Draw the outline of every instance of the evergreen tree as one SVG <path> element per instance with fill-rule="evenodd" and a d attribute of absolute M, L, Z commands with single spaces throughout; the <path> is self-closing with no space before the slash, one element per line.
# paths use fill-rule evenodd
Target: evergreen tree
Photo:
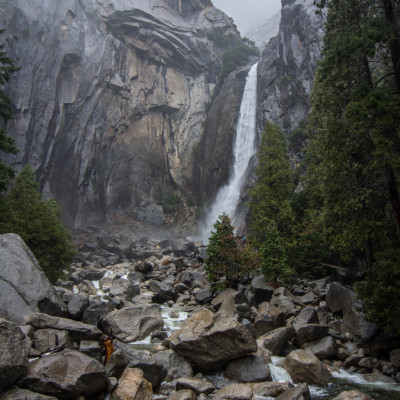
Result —
<path fill-rule="evenodd" d="M 54 199 L 43 201 L 39 192 L 39 186 L 30 167 L 26 166 L 17 178 L 15 184 L 4 198 L 1 204 L 0 215 L 0 233 L 14 232 L 20 235 L 24 241 L 34 254 L 49 280 L 54 282 L 63 275 L 62 271 L 68 269 L 74 255 L 74 250 L 70 240 L 70 236 L 63 224 L 61 220 L 61 213 L 58 205 Z"/>
<path fill-rule="evenodd" d="M 261 246 L 260 250 L 262 262 L 261 263 L 261 269 L 267 281 L 276 281 L 279 279 L 285 282 L 289 282 L 292 278 L 295 272 L 288 266 L 286 251 L 276 225 L 274 221 L 271 221 L 264 229 L 264 234 L 265 238 Z"/>
<path fill-rule="evenodd" d="M 284 134 L 280 128 L 268 122 L 262 135 L 259 149 L 257 155 L 258 161 L 258 165 L 255 172 L 256 180 L 254 187 L 249 190 L 251 219 L 250 224 L 251 240 L 257 247 L 261 247 L 266 239 L 266 227 L 273 221 L 275 222 L 279 233 L 284 241 L 288 242 L 291 233 L 291 229 L 294 219 L 293 213 L 289 202 L 293 192 L 292 172 L 291 172 Z"/>
<path fill-rule="evenodd" d="M 315 221 L 319 221 L 326 242 L 348 260 L 363 251 L 368 271 L 368 286 L 379 287 L 382 283 L 381 278 L 394 271 L 399 250 L 400 216 L 397 179 L 400 171 L 400 144 L 399 135 L 400 115 L 400 100 L 397 79 L 399 64 L 395 65 L 398 42 L 398 31 L 395 27 L 398 21 L 389 21 L 395 15 L 385 6 L 394 6 L 390 0 L 324 0 L 318 2 L 321 6 L 327 5 L 328 10 L 322 58 L 316 74 L 311 100 L 312 111 L 309 117 L 309 128 L 311 135 L 308 157 L 310 163 L 307 174 L 307 187 L 321 207 Z M 397 304 L 396 290 L 387 290 L 392 293 L 391 302 Z M 371 307 L 376 307 L 379 302 L 365 301 Z M 377 315 L 378 310 L 370 310 L 370 315 Z"/>
<path fill-rule="evenodd" d="M 18 150 L 14 145 L 14 140 L 8 136 L 5 126 L 12 117 L 11 101 L 8 96 L 7 97 L 1 88 L 9 81 L 11 74 L 17 71 L 19 69 L 15 66 L 15 62 L 8 57 L 4 48 L 5 44 L 0 44 L 0 153 L 8 154 L 9 153 L 16 154 Z M 0 192 L 7 189 L 9 180 L 13 178 L 15 174 L 14 170 L 0 161 Z M 0 30 L 0 34 L 4 32 L 4 30 Z"/>

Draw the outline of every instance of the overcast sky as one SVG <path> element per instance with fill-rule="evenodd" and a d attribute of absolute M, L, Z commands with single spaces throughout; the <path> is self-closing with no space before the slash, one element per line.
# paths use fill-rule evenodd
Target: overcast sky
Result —
<path fill-rule="evenodd" d="M 232 18 L 243 36 L 253 26 L 263 22 L 268 19 L 281 9 L 281 0 L 212 0 L 213 5 L 220 9 Z"/>

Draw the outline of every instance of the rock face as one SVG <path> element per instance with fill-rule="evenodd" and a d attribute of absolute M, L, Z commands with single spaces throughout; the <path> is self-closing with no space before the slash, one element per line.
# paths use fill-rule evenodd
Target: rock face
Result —
<path fill-rule="evenodd" d="M 25 373 L 28 365 L 28 357 L 31 347 L 30 341 L 27 338 L 23 333 L 20 328 L 9 322 L 3 319 L 0 319 L 0 392 L 2 392 L 5 387 L 12 384 Z"/>
<path fill-rule="evenodd" d="M 144 209 L 177 189 L 186 194 L 192 190 L 193 151 L 202 134 L 207 104 L 212 99 L 222 53 L 232 45 L 220 45 L 216 37 L 240 40 L 239 34 L 230 18 L 212 6 L 209 0 L 114 0 L 108 3 L 91 0 L 66 0 L 60 3 L 49 0 L 37 0 L 34 6 L 24 0 L 2 0 L 1 26 L 8 26 L 1 42 L 7 41 L 8 56 L 15 60 L 22 69 L 13 76 L 7 89 L 14 106 L 14 118 L 9 127 L 9 132 L 15 139 L 20 152 L 10 161 L 16 169 L 27 163 L 32 165 L 46 197 L 52 196 L 59 200 L 69 227 L 105 221 L 106 214 L 116 210 Z M 152 218 L 153 212 L 144 212 Z"/>
<path fill-rule="evenodd" d="M 252 353 L 257 351 L 257 344 L 253 337 L 245 327 L 232 319 L 220 314 L 215 314 L 205 309 L 201 309 L 192 315 L 184 324 L 180 330 L 174 332 L 164 343 L 187 359 L 192 365 L 204 370 L 212 370 L 224 365 L 229 361 Z"/>
<path fill-rule="evenodd" d="M 0 317 L 3 317 L 18 324 L 23 323 L 24 319 L 36 312 L 41 311 L 55 315 L 61 315 L 66 312 L 66 306 L 56 293 L 53 287 L 46 277 L 32 253 L 18 235 L 9 233 L 9 234 L 0 235 L 0 267 Z"/>

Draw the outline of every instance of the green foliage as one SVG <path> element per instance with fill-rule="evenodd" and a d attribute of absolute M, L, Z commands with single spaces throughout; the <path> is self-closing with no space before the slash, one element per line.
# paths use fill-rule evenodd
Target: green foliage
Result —
<path fill-rule="evenodd" d="M 266 239 L 266 232 L 265 227 L 269 225 L 273 220 L 276 224 L 279 232 L 285 241 L 289 240 L 291 234 L 291 230 L 294 220 L 294 216 L 291 208 L 290 201 L 293 191 L 292 175 L 289 162 L 284 135 L 280 128 L 268 122 L 265 128 L 257 155 L 258 159 L 258 165 L 255 172 L 256 176 L 255 186 L 249 190 L 251 217 L 250 224 L 251 240 L 259 248 Z"/>
<path fill-rule="evenodd" d="M 182 201 L 181 197 L 177 194 L 170 194 L 170 195 L 163 199 L 163 212 L 168 215 L 172 215 L 177 213 L 179 207 L 182 203 Z"/>
<path fill-rule="evenodd" d="M 59 278 L 63 276 L 63 270 L 68 269 L 74 255 L 74 249 L 70 241 L 70 236 L 62 222 L 60 209 L 54 198 L 47 201 L 42 200 L 39 191 L 39 185 L 35 180 L 33 172 L 29 166 L 25 166 L 17 178 L 15 184 L 10 190 L 8 194 L 4 196 L 0 205 L 0 233 L 12 232 L 20 235 L 24 241 L 31 250 L 39 262 L 43 270 L 50 281 L 54 282 Z"/>
<path fill-rule="evenodd" d="M 187 198 L 186 201 L 187 206 L 192 207 L 194 207 L 196 204 L 196 202 L 194 197 L 192 193 L 190 193 Z"/>
<path fill-rule="evenodd" d="M 219 75 L 219 85 L 221 86 L 226 76 L 230 73 L 238 68 L 247 64 L 251 56 L 259 56 L 259 49 L 245 45 L 239 45 L 225 52 L 222 57 L 222 67 L 221 71 Z"/>
<path fill-rule="evenodd" d="M 207 277 L 212 286 L 213 290 L 218 290 L 231 287 L 236 287 L 241 278 L 248 275 L 258 267 L 258 261 L 257 254 L 253 252 L 249 245 L 238 240 L 233 233 L 233 228 L 230 218 L 226 213 L 221 213 L 214 225 L 215 231 L 211 232 L 209 243 L 207 250 L 208 257 L 205 262 L 205 269 L 207 273 Z"/>
<path fill-rule="evenodd" d="M 15 62 L 7 56 L 7 54 L 4 48 L 5 44 L 0 44 L 0 126 L 5 125 L 12 117 L 11 99 L 3 92 L 2 88 L 9 80 L 12 74 L 20 69 L 15 66 Z M 14 145 L 14 140 L 7 135 L 6 129 L 0 127 L 0 153 L 9 154 L 16 154 L 18 150 Z M 14 169 L 11 168 L 0 161 L 0 191 L 6 191 L 10 180 L 14 177 L 15 173 Z M 0 30 L 0 34 L 4 32 L 4 30 Z"/>
<path fill-rule="evenodd" d="M 264 233 L 265 238 L 260 248 L 261 258 L 261 269 L 267 281 L 275 281 L 279 279 L 285 282 L 290 282 L 294 275 L 294 271 L 289 266 L 287 262 L 287 256 L 283 242 L 278 230 L 275 222 L 271 221 L 265 228 Z"/>

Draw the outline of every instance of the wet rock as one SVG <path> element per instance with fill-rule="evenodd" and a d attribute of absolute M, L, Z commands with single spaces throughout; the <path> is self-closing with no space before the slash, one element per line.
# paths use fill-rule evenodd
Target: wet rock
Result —
<path fill-rule="evenodd" d="M 257 339 L 257 343 L 262 347 L 272 352 L 272 354 L 279 356 L 283 354 L 288 343 L 288 342 L 292 340 L 295 334 L 295 330 L 291 327 L 283 327 L 274 330 L 262 336 Z"/>
<path fill-rule="evenodd" d="M 2 394 L 0 394 L 0 400 L 57 400 L 57 398 L 52 396 L 48 396 L 30 391 L 25 389 L 14 388 Z"/>
<path fill-rule="evenodd" d="M 197 396 L 203 393 L 207 395 L 215 390 L 214 386 L 211 382 L 204 380 L 191 377 L 187 377 L 183 376 L 178 379 L 176 383 L 176 389 L 178 390 L 185 389 L 189 389 L 193 391 Z"/>
<path fill-rule="evenodd" d="M 320 339 L 306 343 L 302 347 L 303 350 L 310 352 L 317 356 L 321 360 L 326 359 L 330 359 L 335 358 L 337 354 L 336 345 L 334 338 L 330 336 L 327 336 Z"/>
<path fill-rule="evenodd" d="M 288 382 L 263 382 L 261 383 L 256 383 L 252 385 L 253 393 L 253 397 L 277 397 L 292 387 L 293 385 Z"/>
<path fill-rule="evenodd" d="M 57 294 L 32 253 L 18 235 L 11 233 L 0 235 L 0 264 L 2 267 L 0 273 L 0 316 L 17 324 L 22 324 L 27 317 L 32 315 L 37 312 L 43 312 L 48 314 L 60 316 L 66 314 L 66 305 Z"/>
<path fill-rule="evenodd" d="M 292 388 L 291 388 L 286 391 L 282 394 L 277 397 L 276 400 L 312 400 L 311 395 L 307 384 L 302 384 Z"/>
<path fill-rule="evenodd" d="M 362 303 L 357 296 L 355 292 L 349 289 L 337 282 L 333 282 L 329 287 L 326 298 L 326 302 L 330 310 L 335 313 L 341 311 L 343 315 L 341 327 L 341 333 L 344 334 L 349 333 L 354 336 L 359 340 L 363 342 L 367 340 L 373 336 L 377 329 L 376 326 L 366 321 L 365 317 L 361 310 L 362 308 Z"/>
<path fill-rule="evenodd" d="M 315 355 L 302 350 L 295 350 L 288 355 L 282 364 L 282 367 L 286 369 L 295 383 L 306 383 L 319 386 L 327 386 L 332 377 L 327 369 Z"/>
<path fill-rule="evenodd" d="M 193 376 L 193 371 L 191 365 L 179 354 L 172 350 L 167 350 L 163 351 L 157 352 L 154 356 L 155 361 L 163 366 L 168 371 L 165 379 L 170 380 L 177 379 L 183 376 L 189 377 Z"/>
<path fill-rule="evenodd" d="M 261 382 L 267 381 L 271 379 L 271 375 L 268 363 L 265 359 L 256 355 L 252 355 L 231 361 L 227 366 L 225 373 L 225 377 L 231 380 L 242 383 Z"/>
<path fill-rule="evenodd" d="M 372 398 L 368 395 L 364 393 L 357 390 L 352 390 L 350 391 L 344 391 L 342 392 L 337 396 L 332 400 L 372 400 Z"/>
<path fill-rule="evenodd" d="M 254 321 L 254 327 L 257 338 L 276 329 L 285 325 L 285 313 L 275 306 L 267 302 L 264 302 L 259 305 L 257 314 Z"/>
<path fill-rule="evenodd" d="M 147 381 L 144 377 L 143 373 L 140 369 L 134 368 L 126 368 L 123 373 L 119 380 L 118 385 L 111 395 L 110 400 L 152 400 L 153 394 L 151 383 Z"/>
<path fill-rule="evenodd" d="M 221 314 L 215 314 L 202 308 L 185 321 L 181 329 L 173 332 L 169 338 L 164 341 L 164 344 L 177 352 L 187 359 L 192 365 L 202 369 L 209 370 L 217 368 L 224 365 L 229 361 L 249 354 L 253 352 L 257 351 L 257 344 L 252 336 L 247 329 L 237 322 Z"/>
<path fill-rule="evenodd" d="M 86 355 L 74 350 L 64 350 L 64 351 L 46 356 L 34 361 L 30 362 L 26 374 L 20 381 L 21 385 L 31 390 L 35 390 L 41 393 L 54 396 L 60 398 L 76 398 L 80 395 L 87 397 L 93 396 L 107 387 L 107 378 L 104 367 L 96 360 Z"/>
<path fill-rule="evenodd" d="M 31 347 L 30 340 L 23 333 L 20 328 L 16 326 L 11 322 L 1 319 L 0 320 L 0 392 L 4 391 L 4 388 L 12 384 L 25 373 L 28 365 L 28 358 Z"/>
<path fill-rule="evenodd" d="M 33 347 L 40 352 L 44 353 L 51 349 L 59 347 L 65 347 L 71 349 L 73 348 L 73 342 L 70 336 L 67 331 L 51 329 L 39 329 L 35 331 L 33 339 Z"/>
<path fill-rule="evenodd" d="M 47 328 L 59 330 L 64 330 L 68 332 L 72 337 L 74 341 L 87 340 L 97 340 L 102 334 L 100 330 L 94 326 L 76 321 L 63 318 L 55 317 L 50 316 L 46 314 L 41 314 L 39 313 L 34 315 L 27 320 L 27 323 L 31 325 L 36 329 L 45 329 Z"/>
<path fill-rule="evenodd" d="M 163 328 L 164 324 L 161 314 L 159 306 L 153 305 L 136 305 L 111 312 L 102 320 L 102 326 L 106 334 L 127 343 L 143 339 L 154 331 Z"/>
<path fill-rule="evenodd" d="M 375 371 L 369 374 L 364 374 L 363 377 L 366 381 L 371 382 L 377 382 L 394 383 L 396 382 L 395 379 L 381 373 L 377 371 Z"/>
<path fill-rule="evenodd" d="M 212 400 L 251 400 L 253 393 L 251 386 L 244 384 L 230 384 L 219 390 L 218 390 Z"/>

